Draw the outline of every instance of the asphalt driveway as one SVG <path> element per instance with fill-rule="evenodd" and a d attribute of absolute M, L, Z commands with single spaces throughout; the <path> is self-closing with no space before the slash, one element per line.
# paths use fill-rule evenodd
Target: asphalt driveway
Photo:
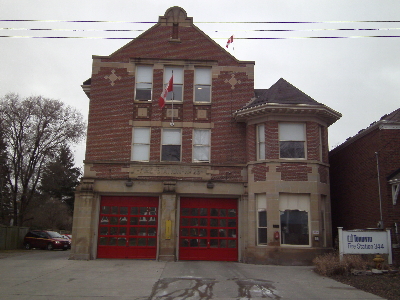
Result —
<path fill-rule="evenodd" d="M 361 291 L 328 278 L 319 276 L 312 271 L 312 267 L 257 265 L 227 262 L 160 262 L 149 260 L 119 260 L 101 259 L 89 261 L 68 260 L 70 251 L 58 251 L 32 250 L 0 253 L 0 299 L 15 300 L 31 300 L 58 299 L 62 300 L 81 299 L 89 300 L 162 299 L 168 300 L 177 299 L 234 299 L 238 300 L 253 299 L 383 299 L 377 296 Z"/>

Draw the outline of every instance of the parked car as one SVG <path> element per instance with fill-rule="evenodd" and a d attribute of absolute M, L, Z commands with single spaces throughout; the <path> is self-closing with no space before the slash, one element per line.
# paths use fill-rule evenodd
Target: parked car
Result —
<path fill-rule="evenodd" d="M 71 243 L 69 239 L 64 238 L 58 233 L 53 231 L 37 230 L 30 230 L 26 235 L 24 239 L 24 247 L 28 250 L 32 248 L 38 248 L 45 249 L 49 250 L 58 249 L 66 250 L 71 248 Z"/>
<path fill-rule="evenodd" d="M 72 235 L 70 234 L 62 234 L 63 237 L 71 241 L 72 239 Z"/>

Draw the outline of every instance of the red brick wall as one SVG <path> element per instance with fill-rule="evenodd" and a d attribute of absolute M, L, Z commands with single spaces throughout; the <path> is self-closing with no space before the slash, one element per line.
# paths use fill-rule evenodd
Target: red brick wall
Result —
<path fill-rule="evenodd" d="M 307 159 L 321 161 L 321 151 L 322 153 L 322 159 L 325 164 L 328 160 L 328 148 L 327 129 L 315 122 L 306 122 L 306 135 Z M 292 162 L 288 161 L 283 163 L 277 169 L 278 172 L 282 172 L 282 180 L 293 181 L 308 181 L 308 173 L 311 173 L 311 168 L 305 163 Z M 266 153 L 266 159 L 279 159 L 279 121 L 268 121 L 264 123 L 265 127 Z M 249 125 L 247 128 L 247 141 L 248 161 L 254 161 L 257 159 L 256 154 L 256 145 L 257 141 L 256 132 L 256 125 Z M 329 180 L 328 172 L 329 166 L 319 166 L 320 181 L 327 184 Z M 255 175 L 255 181 L 263 181 L 265 176 L 264 170 L 260 169 L 260 166 L 253 166 L 253 172 Z"/>
<path fill-rule="evenodd" d="M 100 67 L 99 71 L 92 74 L 88 126 L 86 154 L 86 162 L 92 163 L 101 162 L 129 163 L 131 155 L 132 129 L 131 121 L 158 121 L 169 122 L 170 118 L 166 116 L 167 109 L 172 107 L 168 103 L 164 109 L 158 108 L 158 99 L 163 89 L 163 69 L 154 69 L 153 76 L 153 93 L 151 102 L 134 102 L 135 77 L 127 73 L 125 66 L 120 68 L 116 67 Z M 246 124 L 236 122 L 232 117 L 232 113 L 245 105 L 254 94 L 254 82 L 253 75 L 237 69 L 234 71 L 221 71 L 217 77 L 213 74 L 212 85 L 212 100 L 210 105 L 193 105 L 193 92 L 194 70 L 184 70 L 184 100 L 182 104 L 174 104 L 174 108 L 179 111 L 179 115 L 175 118 L 175 122 L 183 122 L 208 123 L 212 129 L 211 140 L 211 163 L 219 165 L 245 164 L 247 160 L 245 139 L 246 135 Z M 246 68 L 247 64 L 238 61 L 195 28 L 191 27 L 179 27 L 179 33 L 180 43 L 169 43 L 172 27 L 165 26 L 155 26 L 136 39 L 108 57 L 101 58 L 102 62 L 128 63 L 132 59 L 174 60 L 187 61 L 208 61 L 212 65 Z M 182 130 L 182 150 L 181 155 L 182 163 L 192 163 L 192 136 L 193 128 L 185 126 Z M 160 162 L 161 136 L 161 126 L 151 126 L 150 162 Z M 197 120 L 197 109 L 207 110 L 207 118 Z M 242 172 L 232 171 L 232 180 L 243 180 Z M 98 177 L 107 177 L 110 175 L 102 168 L 96 167 Z M 115 80 L 113 86 L 107 77 L 111 75 L 113 70 L 120 79 Z M 224 81 L 231 79 L 233 73 L 238 82 L 232 90 L 232 85 Z M 138 108 L 147 108 L 148 116 L 138 116 Z M 117 169 L 112 177 L 126 177 L 127 173 L 121 174 Z M 221 170 L 221 175 L 215 175 L 216 178 L 227 176 L 225 170 Z M 112 166 L 107 169 L 115 170 Z"/>
<path fill-rule="evenodd" d="M 269 121 L 265 123 L 266 141 L 266 158 L 269 159 L 279 159 L 279 138 L 278 121 Z"/>
<path fill-rule="evenodd" d="M 301 163 L 290 162 L 286 163 L 281 163 L 281 165 L 276 168 L 276 172 L 281 172 L 281 179 L 284 181 L 308 181 L 308 173 L 312 173 L 312 169 L 311 167 L 307 167 L 307 163 Z"/>
<path fill-rule="evenodd" d="M 391 228 L 394 232 L 394 222 L 400 224 L 400 204 L 393 206 L 391 187 L 387 182 L 387 177 L 400 167 L 400 153 L 399 149 L 400 141 L 400 135 L 398 130 L 383 129 L 383 130 L 376 129 L 355 141 L 347 146 L 335 149 L 330 154 L 330 174 L 333 228 L 335 229 L 339 226 L 345 229 L 367 228 L 376 227 L 380 217 L 380 209 L 377 170 L 377 164 L 375 152 L 378 152 L 379 158 L 381 193 L 384 227 Z M 400 263 L 400 254 L 399 249 L 395 249 L 397 257 L 397 263 Z M 398 243 L 394 239 L 392 243 Z"/>
<path fill-rule="evenodd" d="M 269 167 L 264 164 L 255 164 L 252 169 L 252 173 L 254 174 L 254 180 L 255 182 L 260 181 L 266 181 L 266 173 L 269 172 Z"/>

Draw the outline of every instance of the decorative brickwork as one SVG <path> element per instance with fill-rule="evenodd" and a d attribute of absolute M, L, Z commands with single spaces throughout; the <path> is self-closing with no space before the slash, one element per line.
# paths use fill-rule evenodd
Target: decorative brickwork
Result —
<path fill-rule="evenodd" d="M 252 167 L 252 172 L 254 175 L 254 180 L 255 182 L 262 181 L 266 181 L 266 174 L 269 170 L 269 167 L 264 164 L 257 164 Z"/>
<path fill-rule="evenodd" d="M 308 167 L 306 163 L 281 163 L 281 165 L 276 168 L 276 171 L 281 173 L 281 180 L 286 181 L 308 181 L 308 174 L 313 172 L 312 171 L 312 167 Z"/>

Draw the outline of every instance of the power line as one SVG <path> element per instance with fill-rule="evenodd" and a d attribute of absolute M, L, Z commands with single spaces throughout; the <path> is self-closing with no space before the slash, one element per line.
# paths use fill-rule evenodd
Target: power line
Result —
<path fill-rule="evenodd" d="M 381 31 L 400 30 L 400 26 L 399 28 L 328 28 L 306 29 L 258 29 L 236 30 L 233 31 L 237 32 L 252 32 L 250 31 L 259 32 L 292 32 L 311 31 L 309 32 L 316 31 Z M 30 31 L 58 31 L 81 32 L 136 32 L 134 31 L 142 32 L 146 30 L 142 29 L 69 29 L 47 28 L 17 28 L 3 27 L 5 28 L 0 28 L 0 30 Z M 216 30 L 212 32 L 233 32 L 226 30 Z"/>
<path fill-rule="evenodd" d="M 236 36 L 235 40 L 274 40 L 297 39 L 335 39 L 358 38 L 399 38 L 400 35 L 373 35 L 371 36 L 318 36 L 312 37 L 314 36 L 292 37 L 271 37 L 237 38 Z M 142 39 L 144 38 L 122 37 L 82 37 L 60 36 L 8 36 L 4 35 L 0 37 L 1 38 L 21 38 L 44 39 L 94 39 L 125 40 L 129 40 Z M 223 38 L 211 38 L 214 39 L 226 39 L 225 37 Z M 190 40 L 185 40 L 188 41 Z"/>
<path fill-rule="evenodd" d="M 319 24 L 342 23 L 395 23 L 400 21 L 392 20 L 362 20 L 360 21 L 231 21 L 218 21 L 214 22 L 210 21 L 204 22 L 195 22 L 193 23 L 206 24 L 215 24 L 219 23 L 224 24 Z M 72 23 L 116 23 L 139 24 L 156 24 L 159 22 L 135 21 L 118 21 L 96 20 L 46 20 L 24 19 L 9 19 L 5 20 L 0 20 L 0 22 L 49 22 Z"/>

